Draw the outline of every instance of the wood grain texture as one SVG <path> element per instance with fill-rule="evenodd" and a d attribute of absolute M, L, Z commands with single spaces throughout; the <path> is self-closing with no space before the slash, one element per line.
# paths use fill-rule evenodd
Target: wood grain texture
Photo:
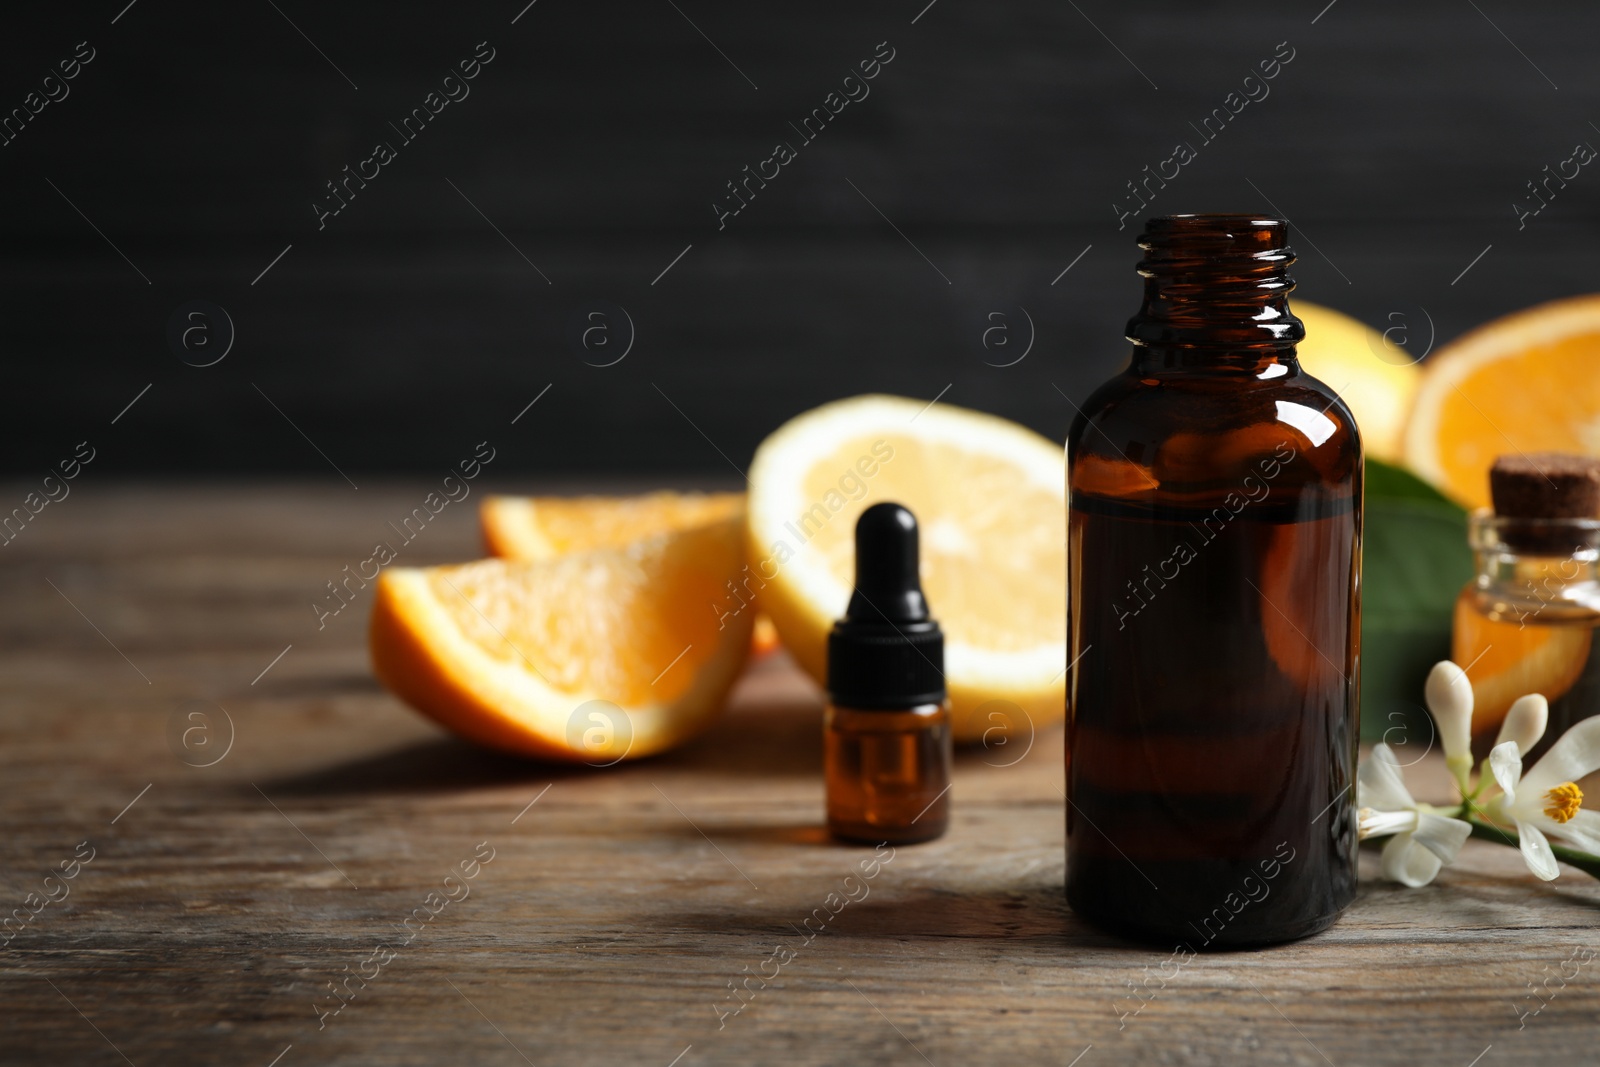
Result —
<path fill-rule="evenodd" d="M 1265 951 L 1200 956 L 1159 986 L 1168 952 L 1125 944 L 1085 926 L 1064 906 L 1061 732 L 958 758 L 953 829 L 940 842 L 901 848 L 809 944 L 795 930 L 873 852 L 829 843 L 822 832 L 818 694 L 781 658 L 753 668 L 712 732 L 672 755 L 609 770 L 550 767 L 486 754 L 451 740 L 378 689 L 367 672 L 360 602 L 317 631 L 308 599 L 428 486 L 96 486 L 86 482 L 1 554 L 0 889 L 14 908 L 83 840 L 96 851 L 61 903 L 46 905 L 0 955 L 4 1064 L 218 1063 L 477 1064 L 935 1063 L 1100 1064 L 1471 1064 L 1551 1064 L 1589 1063 L 1600 991 L 1591 962 L 1519 1029 L 1530 985 L 1570 969 L 1575 952 L 1600 949 L 1600 887 L 1572 871 L 1551 887 L 1536 883 L 1513 851 L 1473 840 L 1435 886 L 1417 892 L 1369 879 L 1345 919 L 1322 937 Z M 180 763 L 166 738 L 170 717 L 190 699 L 225 707 L 236 733 L 226 757 L 206 769 Z M 416 543 L 413 563 L 469 557 L 477 550 L 473 513 L 446 510 Z M 494 857 L 409 945 L 398 928 L 485 841 Z M 396 954 L 322 1030 L 315 1003 L 382 944 Z M 760 970 L 779 945 L 796 955 L 733 1017 L 728 984 Z"/>

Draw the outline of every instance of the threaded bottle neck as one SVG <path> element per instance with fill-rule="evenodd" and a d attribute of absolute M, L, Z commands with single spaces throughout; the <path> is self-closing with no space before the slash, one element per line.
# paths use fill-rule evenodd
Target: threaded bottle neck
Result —
<path fill-rule="evenodd" d="M 1201 214 L 1152 217 L 1137 242 L 1145 254 L 1137 269 L 1145 279 L 1143 306 L 1127 325 L 1127 338 L 1136 346 L 1135 361 L 1178 359 L 1185 362 L 1225 350 L 1237 350 L 1246 358 L 1292 357 L 1295 343 L 1304 338 L 1304 327 L 1289 309 L 1288 295 L 1296 286 L 1287 269 L 1297 259 L 1287 243 L 1287 221 L 1264 216 L 1239 214 Z"/>

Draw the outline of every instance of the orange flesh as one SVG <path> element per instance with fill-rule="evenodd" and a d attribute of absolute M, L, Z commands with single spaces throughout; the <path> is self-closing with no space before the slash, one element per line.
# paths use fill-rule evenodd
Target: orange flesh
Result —
<path fill-rule="evenodd" d="M 1489 506 L 1487 471 L 1498 455 L 1517 452 L 1554 451 L 1600 454 L 1600 332 L 1599 328 L 1534 345 L 1477 367 L 1441 400 L 1438 436 L 1439 461 L 1451 491 L 1470 507 Z"/>
<path fill-rule="evenodd" d="M 691 493 L 659 492 L 633 497 L 584 497 L 488 498 L 479 510 L 489 554 L 505 558 L 547 558 L 592 548 L 621 546 L 665 531 L 682 530 L 731 517 L 743 509 L 743 493 Z M 509 504 L 532 503 L 532 509 L 512 508 Z M 537 551 L 526 550 L 530 542 L 539 546 Z M 531 522 L 532 530 L 518 525 Z"/>
<path fill-rule="evenodd" d="M 848 588 L 853 581 L 853 534 L 855 517 L 871 503 L 886 500 L 916 500 L 924 590 L 950 639 L 998 651 L 1029 649 L 1046 642 L 1065 642 L 1065 515 L 1060 497 L 1029 482 L 1015 466 L 979 452 L 908 438 L 887 437 L 895 454 L 869 477 L 861 478 L 855 465 L 886 435 L 872 434 L 842 442 L 830 455 L 818 457 L 801 483 L 803 498 L 830 507 L 852 490 L 862 493 L 847 509 L 820 526 L 804 522 L 802 530 L 828 561 L 828 569 Z M 987 506 L 974 508 L 974 487 L 979 487 Z"/>
<path fill-rule="evenodd" d="M 748 652 L 754 609 L 730 614 L 727 587 L 744 567 L 743 517 L 737 514 L 707 525 L 657 535 L 619 547 L 601 548 L 538 561 L 487 560 L 465 565 L 385 572 L 379 583 L 368 639 L 376 675 L 398 696 L 457 733 L 481 743 L 521 753 L 565 759 L 588 759 L 565 732 L 574 709 L 591 699 L 608 701 L 633 718 L 643 741 L 632 754 L 641 756 L 670 747 L 702 729 L 720 708 Z"/>

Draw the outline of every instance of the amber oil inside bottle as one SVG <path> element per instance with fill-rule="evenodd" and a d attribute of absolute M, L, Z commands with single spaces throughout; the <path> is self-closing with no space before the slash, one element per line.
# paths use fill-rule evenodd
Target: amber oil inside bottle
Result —
<path fill-rule="evenodd" d="M 824 745 L 828 827 L 833 836 L 865 843 L 911 843 L 940 837 L 948 827 L 951 772 L 951 727 L 948 703 L 932 703 L 899 710 L 854 709 L 830 704 L 825 712 Z"/>
<path fill-rule="evenodd" d="M 1294 354 L 1304 328 L 1289 310 L 1287 224 L 1258 216 L 1197 215 L 1151 219 L 1140 241 L 1146 298 L 1126 331 L 1134 347 L 1129 367 L 1087 399 L 1067 438 L 1069 598 L 1066 893 L 1076 914 L 1125 935 L 1193 948 L 1263 944 L 1310 935 L 1331 925 L 1355 895 L 1354 779 L 1358 743 L 1359 619 L 1362 453 L 1353 418 L 1332 389 L 1303 372 Z"/>

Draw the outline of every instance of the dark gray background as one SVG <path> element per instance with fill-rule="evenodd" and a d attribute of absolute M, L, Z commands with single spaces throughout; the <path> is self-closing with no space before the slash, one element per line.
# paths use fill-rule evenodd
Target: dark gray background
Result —
<path fill-rule="evenodd" d="M 98 55 L 0 156 L 4 205 L 5 470 L 31 476 L 91 440 L 97 475 L 268 473 L 332 478 L 445 469 L 485 437 L 501 448 L 498 472 L 733 478 L 761 437 L 789 415 L 832 397 L 884 390 L 1001 412 L 1060 440 L 1073 411 L 1052 384 L 1079 400 L 1122 356 L 1121 327 L 1138 302 L 1133 224 L 1119 232 L 1113 204 L 1129 180 L 1189 139 L 1201 152 L 1150 206 L 1152 211 L 1281 210 L 1296 226 L 1301 295 L 1380 323 L 1392 312 L 1430 316 L 1441 341 L 1503 311 L 1595 288 L 1598 175 L 1585 171 L 1520 233 L 1512 205 L 1529 181 L 1591 140 L 1600 11 L 1578 2 L 1517 6 L 1498 0 L 1199 3 L 901 1 L 777 6 L 687 0 L 608 4 L 545 0 L 481 4 L 98 1 L 5 18 L 0 110 L 9 111 L 84 39 Z M 338 176 L 485 39 L 497 53 L 471 87 L 320 233 L 311 205 Z M 885 39 L 897 56 L 824 133 L 720 233 L 711 206 L 745 164 L 755 164 Z M 228 358 L 204 370 L 183 365 L 165 340 L 172 311 L 195 297 L 226 307 L 238 334 Z M 574 310 L 594 299 L 625 307 L 638 335 L 625 361 L 588 367 L 567 339 Z M 1214 143 L 1203 146 L 1191 128 L 1286 40 L 1296 57 Z M 1014 348 L 984 350 L 981 337 L 1004 313 Z M 1027 338 L 1019 306 L 1033 318 L 1037 341 L 1025 360 L 1005 368 Z"/>

